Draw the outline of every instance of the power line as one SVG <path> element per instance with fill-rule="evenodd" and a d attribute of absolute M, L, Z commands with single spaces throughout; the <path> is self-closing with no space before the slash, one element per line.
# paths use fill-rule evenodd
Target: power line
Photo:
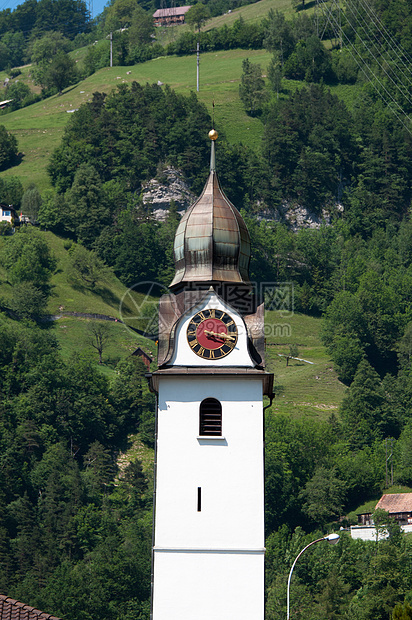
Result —
<path fill-rule="evenodd" d="M 387 44 L 395 54 L 407 70 L 412 75 L 410 67 L 403 61 L 402 56 L 398 54 L 397 50 L 391 44 L 385 36 L 384 32 L 380 28 L 378 23 L 372 22 L 378 29 Z M 390 58 L 395 64 L 397 68 L 408 82 L 412 85 L 412 78 L 405 74 L 401 67 L 399 67 L 396 61 L 392 58 Z M 366 33 L 370 33 L 369 28 L 370 25 L 365 19 L 358 9 L 355 9 L 357 13 L 361 18 L 363 22 L 367 25 L 368 29 L 366 30 L 364 29 Z M 376 40 L 379 45 L 381 44 L 375 32 L 372 29 L 372 33 Z M 353 15 L 353 11 L 350 7 L 350 2 L 347 6 Z M 390 55 L 388 51 L 389 58 Z"/>
<path fill-rule="evenodd" d="M 404 57 L 408 58 L 410 64 L 412 63 L 412 59 L 404 49 L 398 44 L 373 10 L 364 0 L 358 0 L 363 7 L 371 18 L 376 20 L 373 23 L 378 26 L 382 33 L 386 33 L 386 37 L 394 44 L 395 48 L 398 48 L 401 53 L 400 58 Z M 410 66 L 409 66 L 404 63 L 408 70 L 410 70 Z"/>
<path fill-rule="evenodd" d="M 347 48 L 353 59 L 381 98 L 384 102 L 394 114 L 408 132 L 412 135 L 411 122 L 411 118 L 407 115 L 399 104 L 394 98 L 368 64 L 366 63 L 364 58 L 352 43 L 346 33 L 341 29 L 340 33 L 347 41 L 348 46 Z M 338 30 L 339 24 L 331 12 L 329 16 L 331 25 L 335 32 L 335 35 Z M 377 86 L 376 81 L 396 107 L 394 108 Z M 318 1 L 318 4 L 324 13 L 323 3 Z M 360 59 L 360 62 L 352 52 L 352 48 Z M 366 70 L 367 69 L 374 78 L 372 81 Z M 398 108 L 401 114 L 395 109 Z M 408 122 L 405 122 L 405 117 Z"/>
<path fill-rule="evenodd" d="M 412 99 L 410 99 L 407 91 L 405 92 L 399 85 L 391 76 L 383 65 L 370 48 L 362 37 L 360 37 L 360 41 L 367 51 L 372 57 L 376 63 L 386 75 L 389 79 L 394 85 L 397 90 L 406 98 L 412 106 Z M 358 35 L 357 29 L 349 22 L 348 22 L 353 31 Z M 363 26 L 359 25 L 358 27 L 361 28 L 367 35 L 367 32 Z"/>

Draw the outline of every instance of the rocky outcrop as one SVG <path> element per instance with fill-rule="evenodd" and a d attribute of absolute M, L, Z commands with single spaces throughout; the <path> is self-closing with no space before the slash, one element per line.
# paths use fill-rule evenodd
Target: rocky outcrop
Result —
<path fill-rule="evenodd" d="M 142 197 L 144 205 L 150 205 L 154 216 L 157 220 L 162 221 L 166 219 L 171 200 L 174 200 L 179 214 L 182 215 L 185 211 L 194 201 L 196 197 L 190 190 L 181 172 L 170 166 L 163 170 L 160 181 L 157 177 L 151 180 L 142 188 Z"/>
<path fill-rule="evenodd" d="M 171 200 L 175 201 L 178 213 L 182 215 L 187 209 L 196 200 L 197 196 L 191 192 L 181 172 L 169 165 L 162 172 L 160 176 L 151 180 L 143 186 L 142 193 L 143 204 L 150 206 L 155 218 L 160 221 L 164 221 L 168 213 Z M 323 225 L 331 225 L 331 213 L 324 208 L 320 213 L 314 212 L 306 207 L 285 201 L 276 208 L 266 207 L 262 204 L 256 214 L 257 220 L 276 221 L 283 222 L 295 232 L 303 228 L 319 229 Z M 343 210 L 343 206 L 338 204 L 334 207 L 339 211 Z"/>
<path fill-rule="evenodd" d="M 321 213 L 316 213 L 305 207 L 300 205 L 292 205 L 284 201 L 277 209 L 263 209 L 257 213 L 257 218 L 261 220 L 272 221 L 279 221 L 285 223 L 295 232 L 303 228 L 319 229 L 323 225 L 331 225 L 331 213 L 325 209 L 322 209 Z M 339 209 L 339 205 L 336 207 Z"/>

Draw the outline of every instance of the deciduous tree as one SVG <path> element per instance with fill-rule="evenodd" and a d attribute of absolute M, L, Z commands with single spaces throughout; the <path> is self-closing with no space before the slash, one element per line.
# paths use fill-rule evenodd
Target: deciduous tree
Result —
<path fill-rule="evenodd" d="M 3 263 L 7 270 L 9 280 L 12 284 L 16 284 L 24 282 L 29 282 L 34 286 L 40 288 L 46 287 L 57 263 L 55 258 L 43 236 L 36 229 L 27 229 L 10 238 L 4 248 L 2 253 Z"/>
<path fill-rule="evenodd" d="M 147 12 L 139 5 L 137 5 L 132 14 L 131 19 L 131 24 L 128 30 L 129 42 L 129 47 L 131 48 L 140 45 L 146 44 L 151 42 L 151 36 L 154 31 L 153 19 L 151 14 Z"/>
<path fill-rule="evenodd" d="M 185 16 L 185 22 L 190 25 L 193 29 L 197 29 L 199 33 L 201 28 L 206 22 L 210 17 L 210 12 L 208 7 L 199 1 L 198 3 L 192 6 L 187 12 Z"/>
<path fill-rule="evenodd" d="M 17 163 L 18 149 L 18 144 L 17 140 L 15 136 L 7 132 L 6 128 L 2 125 L 0 125 L 0 171 L 9 168 Z"/>
<path fill-rule="evenodd" d="M 300 498 L 304 500 L 302 510 L 315 522 L 323 525 L 332 520 L 336 520 L 342 513 L 346 492 L 346 487 L 344 481 L 340 480 L 335 469 L 328 469 L 323 466 L 321 466 L 307 483 L 304 490 L 300 494 Z"/>
<path fill-rule="evenodd" d="M 102 361 L 103 352 L 106 346 L 110 339 L 110 331 L 109 326 L 107 322 L 103 322 L 91 321 L 88 326 L 88 330 L 90 335 L 89 341 L 91 346 L 98 352 L 99 358 L 99 364 L 102 364 L 103 360 Z"/>
<path fill-rule="evenodd" d="M 88 250 L 83 246 L 77 245 L 70 249 L 70 265 L 68 275 L 69 279 L 78 285 L 89 287 L 94 290 L 98 282 L 103 282 L 107 273 L 106 265 L 103 262 L 94 251 Z"/>
<path fill-rule="evenodd" d="M 43 291 L 28 281 L 16 284 L 13 288 L 13 294 L 11 304 L 12 309 L 17 312 L 19 316 L 26 318 L 40 318 L 44 313 L 47 303 L 47 297 Z"/>

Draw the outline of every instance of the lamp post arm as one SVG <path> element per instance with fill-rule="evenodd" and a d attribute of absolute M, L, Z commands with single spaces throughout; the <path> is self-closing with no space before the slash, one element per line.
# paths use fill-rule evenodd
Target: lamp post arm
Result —
<path fill-rule="evenodd" d="M 301 556 L 307 549 L 313 545 L 327 539 L 324 537 L 318 539 L 313 541 L 303 548 L 297 556 L 294 561 L 290 570 L 287 587 L 287 620 L 289 620 L 290 616 L 290 584 L 293 571 L 296 564 L 298 560 Z"/>

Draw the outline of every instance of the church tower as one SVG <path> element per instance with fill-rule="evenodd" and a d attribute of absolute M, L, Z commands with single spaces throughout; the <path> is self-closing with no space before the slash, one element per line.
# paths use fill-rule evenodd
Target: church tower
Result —
<path fill-rule="evenodd" d="M 264 456 L 263 395 L 273 392 L 273 375 L 264 372 L 263 304 L 256 308 L 249 279 L 250 239 L 244 220 L 222 191 L 215 168 L 215 142 L 218 134 L 213 130 L 208 134 L 211 139 L 211 169 L 202 194 L 187 211 L 180 222 L 175 237 L 174 251 L 176 274 L 170 286 L 172 292 L 160 299 L 158 370 L 151 375 L 151 385 L 157 396 L 152 609 L 152 620 L 264 620 Z"/>

